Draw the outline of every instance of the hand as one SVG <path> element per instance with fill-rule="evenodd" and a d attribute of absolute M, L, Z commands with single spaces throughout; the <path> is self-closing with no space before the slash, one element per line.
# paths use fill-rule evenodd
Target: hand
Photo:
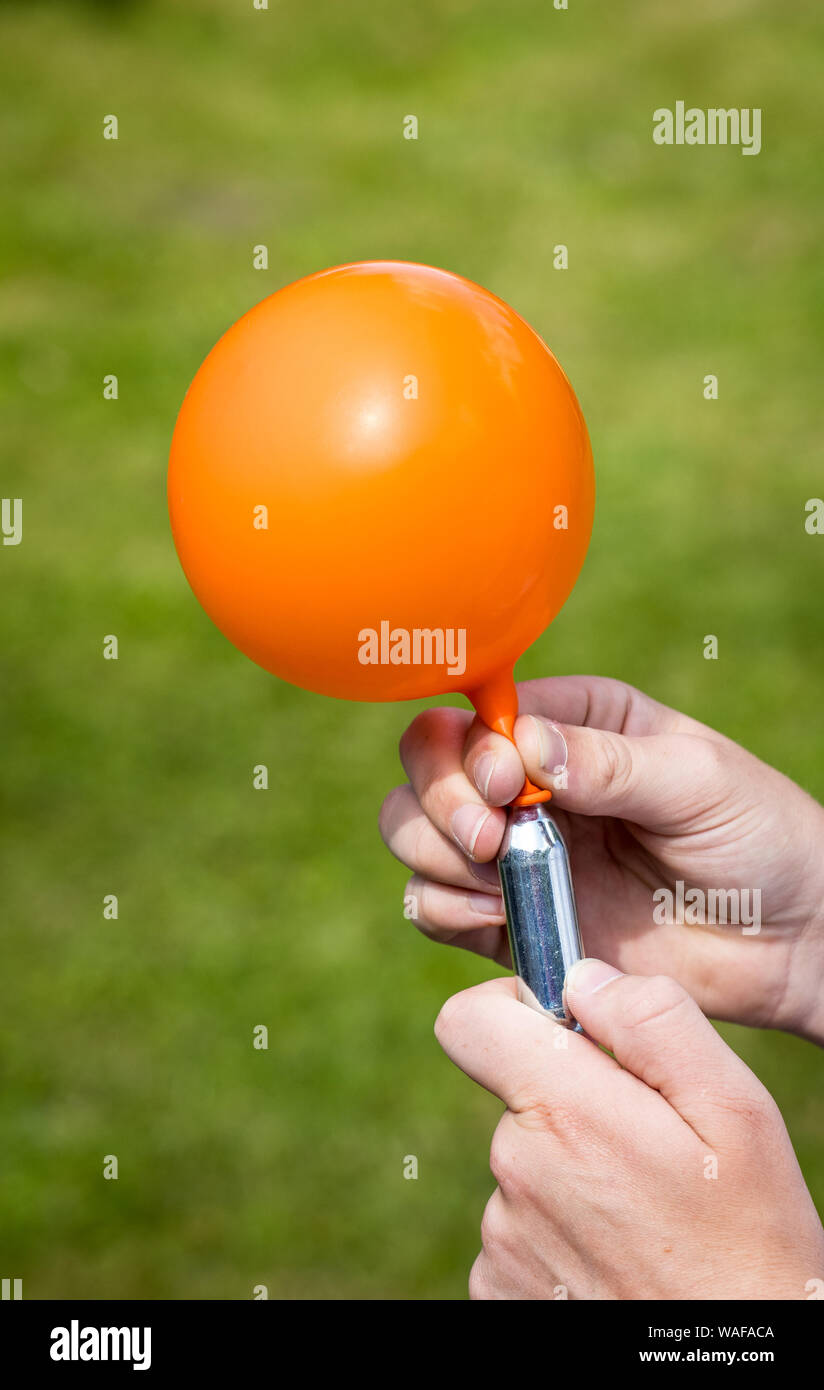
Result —
<path fill-rule="evenodd" d="M 536 785 L 553 790 L 552 810 L 569 848 L 585 950 L 631 972 L 674 975 L 711 1016 L 756 1026 L 782 1028 L 824 1043 L 824 809 L 794 783 L 725 737 L 621 683 L 589 676 L 528 682 L 518 687 L 522 714 L 515 726 L 517 748 L 464 710 L 443 707 L 419 714 L 402 737 L 401 758 L 410 783 L 389 794 L 381 810 L 381 833 L 391 851 L 415 873 L 407 888 L 416 925 L 435 939 L 471 948 L 508 966 L 509 954 L 494 860 L 506 825 L 503 807 L 519 793 L 526 772 Z M 687 925 L 656 920 L 668 912 L 660 890 L 676 894 L 678 881 L 708 898 L 711 889 L 733 894 L 749 923 L 714 925 Z"/>
<path fill-rule="evenodd" d="M 436 1035 L 453 1062 L 508 1105 L 492 1142 L 491 1168 L 498 1185 L 487 1206 L 481 1227 L 483 1247 L 470 1276 L 470 1296 L 480 1299 L 809 1299 L 824 1289 L 824 1235 L 777 1108 L 764 1087 L 718 1035 L 686 992 L 672 979 L 623 976 L 601 961 L 585 961 L 573 968 L 566 984 L 570 1006 L 589 1036 L 615 1054 L 611 1057 L 586 1037 L 565 1029 L 516 1000 L 513 980 L 495 980 L 458 994 L 446 1003 L 436 1023 Z"/>

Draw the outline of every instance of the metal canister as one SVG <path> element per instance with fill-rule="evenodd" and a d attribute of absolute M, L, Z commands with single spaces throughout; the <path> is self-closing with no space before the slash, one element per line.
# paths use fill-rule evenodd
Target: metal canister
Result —
<path fill-rule="evenodd" d="M 522 1001 L 553 1017 L 558 1023 L 577 1026 L 564 1006 L 563 991 L 566 973 L 583 954 L 566 845 L 545 804 L 512 808 L 498 858 L 498 868 L 504 900 L 513 966 L 519 980 L 519 995 Z"/>

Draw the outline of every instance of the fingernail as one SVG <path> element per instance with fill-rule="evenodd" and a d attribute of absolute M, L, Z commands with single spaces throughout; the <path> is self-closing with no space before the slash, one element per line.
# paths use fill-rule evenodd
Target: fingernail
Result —
<path fill-rule="evenodd" d="M 585 958 L 575 963 L 567 975 L 565 985 L 566 991 L 583 995 L 593 994 L 623 973 L 605 962 L 592 958 Z"/>
<path fill-rule="evenodd" d="M 485 822 L 491 813 L 483 808 L 472 804 L 465 804 L 455 811 L 451 819 L 451 829 L 455 838 L 465 853 L 471 857 L 474 853 L 476 843 Z"/>
<path fill-rule="evenodd" d="M 481 756 L 476 765 L 473 774 L 476 786 L 483 797 L 487 801 L 490 783 L 497 761 L 495 754 L 491 752 L 486 752 Z"/>
<path fill-rule="evenodd" d="M 503 899 L 501 895 L 492 895 L 480 893 L 469 893 L 467 900 L 472 910 L 480 914 L 494 916 L 504 916 Z"/>
<path fill-rule="evenodd" d="M 558 773 L 566 768 L 568 761 L 568 747 L 562 731 L 550 721 L 531 715 L 532 722 L 535 727 L 540 749 L 540 765 L 543 770 L 552 773 Z"/>

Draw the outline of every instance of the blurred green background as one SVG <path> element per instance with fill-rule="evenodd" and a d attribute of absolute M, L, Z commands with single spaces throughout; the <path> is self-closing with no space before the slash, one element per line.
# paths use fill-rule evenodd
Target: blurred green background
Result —
<path fill-rule="evenodd" d="M 4 496 L 24 498 L 24 543 L 1 551 L 3 692 L 0 1010 L 0 1274 L 24 1278 L 24 1297 L 246 1298 L 263 1282 L 273 1297 L 463 1298 L 490 1180 L 486 1152 L 500 1107 L 448 1064 L 431 1032 L 444 997 L 495 972 L 479 960 L 428 943 L 401 917 L 405 873 L 381 847 L 375 824 L 381 796 L 401 778 L 395 745 L 414 707 L 339 704 L 280 685 L 233 650 L 195 604 L 173 552 L 165 510 L 164 467 L 176 412 L 192 375 L 220 333 L 252 304 L 295 277 L 334 263 L 375 257 L 421 260 L 464 273 L 510 301 L 546 337 L 574 382 L 591 431 L 600 492 L 588 565 L 564 613 L 518 668 L 520 676 L 583 671 L 620 676 L 738 738 L 822 797 L 822 539 L 804 533 L 805 500 L 821 494 L 822 203 L 820 149 L 824 15 L 817 0 L 599 0 L 556 12 L 548 0 L 438 0 L 397 6 L 366 0 L 273 0 L 267 12 L 244 0 L 67 4 L 27 2 L 0 12 L 5 190 L 0 328 Z M 723 1029 L 778 1098 L 818 1205 L 824 1203 L 824 1058 L 798 1039 Z M 653 109 L 688 104 L 763 107 L 763 150 L 660 148 L 651 141 Z M 269 792 L 253 791 L 251 768 L 269 765 Z M 119 1181 L 102 1180 L 103 1155 L 119 1156 Z M 269 1051 L 252 1050 L 252 1027 L 269 1026 Z M 255 244 L 269 245 L 269 271 L 251 268 Z M 119 661 L 102 660 L 104 635 L 119 636 Z M 102 378 L 119 375 L 119 400 L 103 401 Z M 719 401 L 703 400 L 705 374 L 719 375 Z M 706 633 L 719 636 L 720 660 L 702 659 Z M 555 244 L 569 245 L 569 270 L 552 269 Z M 120 118 L 118 142 L 101 138 L 106 114 Z M 101 916 L 106 893 L 119 895 L 118 921 Z M 419 1181 L 403 1180 L 404 1155 L 418 1156 Z M 401 138 L 408 113 L 420 119 L 418 142 Z"/>

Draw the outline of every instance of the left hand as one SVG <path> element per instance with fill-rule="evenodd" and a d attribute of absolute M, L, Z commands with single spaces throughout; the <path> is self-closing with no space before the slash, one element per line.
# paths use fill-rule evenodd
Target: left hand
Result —
<path fill-rule="evenodd" d="M 675 976 L 711 1017 L 798 1033 L 824 1046 L 824 855 L 824 808 L 802 789 L 726 737 L 620 682 L 596 677 L 557 677 L 518 686 L 521 715 L 514 727 L 516 746 L 461 708 L 426 709 L 414 719 L 400 742 L 401 759 L 410 781 L 384 799 L 380 830 L 390 850 L 414 871 L 406 890 L 412 920 L 426 935 L 491 956 L 503 965 L 511 961 L 495 863 L 507 820 L 505 807 L 520 791 L 525 771 L 536 785 L 553 790 L 551 809 L 569 849 L 582 935 L 591 952 L 632 973 Z M 687 917 L 672 910 L 679 881 L 696 910 Z"/>
<path fill-rule="evenodd" d="M 481 1228 L 483 1247 L 470 1276 L 470 1295 L 479 1299 L 809 1299 L 824 1277 L 824 1233 L 801 1173 L 779 1111 L 765 1088 L 715 1031 L 689 995 L 673 979 L 625 976 L 600 961 L 574 966 L 567 983 L 568 1004 L 588 1036 L 570 1032 L 516 1000 L 514 979 L 496 979 L 452 997 L 435 1023 L 438 1040 L 454 1063 L 508 1106 L 494 1136 L 490 1162 L 498 1186 L 487 1206 Z"/>

